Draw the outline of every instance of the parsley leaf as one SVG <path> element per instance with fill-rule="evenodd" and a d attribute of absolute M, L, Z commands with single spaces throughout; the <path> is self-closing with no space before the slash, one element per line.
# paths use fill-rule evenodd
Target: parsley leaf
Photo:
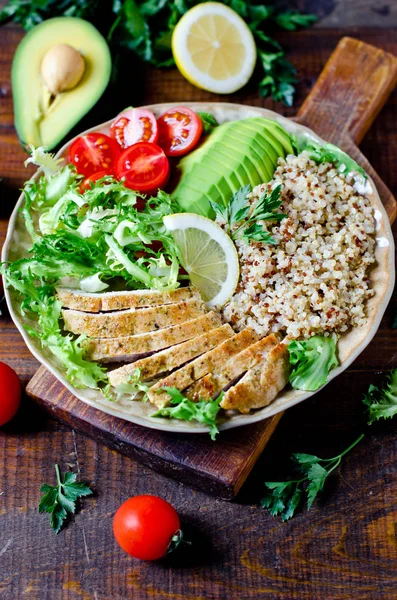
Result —
<path fill-rule="evenodd" d="M 209 133 L 216 127 L 220 124 L 218 122 L 212 114 L 205 112 L 203 112 L 197 111 L 197 115 L 199 116 L 202 123 L 204 133 L 208 134 Z"/>
<path fill-rule="evenodd" d="M 397 367 L 389 375 L 386 385 L 381 389 L 371 384 L 362 402 L 368 407 L 369 421 L 368 425 L 382 418 L 384 419 L 391 418 L 397 414 Z"/>
<path fill-rule="evenodd" d="M 201 423 L 209 426 L 210 439 L 215 440 L 216 436 L 219 432 L 216 422 L 220 407 L 220 403 L 223 397 L 223 392 L 214 400 L 201 400 L 197 402 L 192 401 L 186 397 L 175 387 L 165 387 L 159 389 L 159 393 L 165 391 L 171 396 L 170 406 L 163 407 L 150 416 L 153 417 L 165 417 L 188 421 L 195 420 Z"/>
<path fill-rule="evenodd" d="M 274 212 L 281 204 L 281 185 L 277 185 L 269 194 L 265 191 L 252 209 L 248 196 L 251 190 L 250 185 L 246 185 L 235 192 L 226 207 L 213 202 L 212 201 L 211 205 L 215 212 L 217 218 L 226 223 L 228 233 L 234 240 L 239 239 L 243 239 L 249 243 L 250 241 L 261 242 L 269 244 L 276 244 L 277 242 L 267 230 L 263 228 L 259 221 L 279 221 L 285 218 L 287 214 Z M 242 223 L 236 230 L 232 227 Z"/>
<path fill-rule="evenodd" d="M 328 337 L 318 335 L 302 341 L 292 340 L 288 346 L 290 364 L 294 366 L 289 380 L 293 388 L 308 391 L 315 391 L 325 384 L 330 370 L 338 365 L 336 353 L 336 347 L 337 337 L 335 333 L 332 336 Z"/>
<path fill-rule="evenodd" d="M 286 30 L 291 31 L 295 30 L 301 27 L 307 27 L 315 23 L 317 19 L 315 15 L 309 14 L 304 14 L 294 11 L 286 11 L 286 12 L 275 15 L 274 19 L 279 26 Z"/>
<path fill-rule="evenodd" d="M 327 459 L 323 459 L 314 455 L 299 453 L 293 454 L 291 457 L 295 464 L 295 468 L 304 474 L 303 478 L 282 482 L 265 482 L 266 492 L 264 496 L 261 500 L 261 506 L 268 509 L 272 516 L 280 515 L 283 522 L 294 516 L 296 510 L 306 501 L 307 510 L 309 510 L 317 496 L 323 490 L 327 477 L 340 465 L 342 458 L 360 442 L 363 438 L 365 434 L 361 434 L 348 448 L 335 457 Z"/>
<path fill-rule="evenodd" d="M 40 489 L 43 494 L 38 507 L 39 512 L 46 512 L 50 514 L 50 518 L 51 526 L 57 535 L 60 531 L 68 514 L 74 514 L 76 509 L 76 499 L 93 494 L 91 490 L 85 483 L 75 481 L 77 477 L 75 473 L 66 472 L 62 482 L 58 465 L 55 466 L 57 481 L 57 485 L 54 487 L 47 484 L 43 484 Z"/>

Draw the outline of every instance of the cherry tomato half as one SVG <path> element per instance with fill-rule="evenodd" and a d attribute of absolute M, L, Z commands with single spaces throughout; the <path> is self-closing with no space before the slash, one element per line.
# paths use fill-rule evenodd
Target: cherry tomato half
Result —
<path fill-rule="evenodd" d="M 118 160 L 115 169 L 116 177 L 122 181 L 125 186 L 138 192 L 155 194 L 159 188 L 164 187 L 169 179 L 170 169 L 168 160 L 163 150 L 155 144 L 146 142 L 139 142 L 123 151 Z"/>
<path fill-rule="evenodd" d="M 13 418 L 17 412 L 20 404 L 21 394 L 21 385 L 17 374 L 11 367 L 0 361 L 0 426 L 2 426 Z"/>
<path fill-rule="evenodd" d="M 101 133 L 89 133 L 76 139 L 69 148 L 69 159 L 76 167 L 78 173 L 88 177 L 95 173 L 100 172 L 113 173 L 114 169 L 114 165 L 120 153 L 118 145 L 113 139 L 106 135 Z"/>
<path fill-rule="evenodd" d="M 156 119 L 153 113 L 147 109 L 139 108 L 134 109 L 128 109 L 124 111 L 115 119 L 110 128 L 110 136 L 124 149 L 136 143 L 145 141 L 155 143 L 157 142 L 158 135 L 158 131 Z"/>
<path fill-rule="evenodd" d="M 100 171 L 98 172 L 93 174 L 86 178 L 81 184 L 79 189 L 82 194 L 86 191 L 91 189 L 93 184 L 104 177 L 109 175 L 110 174 L 106 171 Z"/>
<path fill-rule="evenodd" d="M 166 111 L 157 121 L 159 134 L 159 144 L 163 149 L 167 156 L 178 156 L 186 154 L 196 146 L 202 134 L 202 122 L 198 115 L 193 111 L 186 107 L 176 107 Z"/>
<path fill-rule="evenodd" d="M 180 520 L 174 508 L 167 501 L 152 495 L 140 495 L 129 499 L 121 505 L 115 514 L 113 521 L 113 529 L 114 535 L 121 548 L 130 555 L 141 560 L 156 560 L 165 555 L 173 537 L 180 529 Z"/>

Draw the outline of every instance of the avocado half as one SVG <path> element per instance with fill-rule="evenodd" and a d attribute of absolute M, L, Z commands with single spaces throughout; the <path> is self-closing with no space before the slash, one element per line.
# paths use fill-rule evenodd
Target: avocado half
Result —
<path fill-rule="evenodd" d="M 294 153 L 289 134 L 275 121 L 259 117 L 252 117 L 237 121 L 227 122 L 217 127 L 202 145 L 181 160 L 179 166 L 181 177 L 172 195 L 183 211 L 198 213 L 213 219 L 214 213 L 209 202 L 227 205 L 233 194 L 240 188 L 248 184 L 252 187 L 272 179 L 279 158 Z"/>
<path fill-rule="evenodd" d="M 111 55 L 105 39 L 92 24 L 82 19 L 70 17 L 60 17 L 47 20 L 33 28 L 23 39 L 17 49 L 13 60 L 11 77 L 14 106 L 14 116 L 16 129 L 21 142 L 26 147 L 31 144 L 36 147 L 41 146 L 48 150 L 53 149 L 85 114 L 89 111 L 102 95 L 109 81 L 111 72 Z M 85 61 L 85 69 L 82 78 L 74 88 L 51 97 L 42 80 L 40 72 L 42 60 L 48 51 L 57 44 L 67 44 L 80 52 Z"/>

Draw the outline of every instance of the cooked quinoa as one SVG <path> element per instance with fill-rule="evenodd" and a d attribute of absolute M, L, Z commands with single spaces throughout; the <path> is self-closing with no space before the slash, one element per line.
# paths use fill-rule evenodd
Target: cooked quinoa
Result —
<path fill-rule="evenodd" d="M 368 199 L 355 191 L 353 175 L 341 175 L 331 164 L 316 165 L 305 152 L 296 157 L 292 155 L 280 160 L 272 181 L 258 186 L 252 191 L 250 201 L 253 206 L 262 193 L 281 183 L 283 203 L 279 210 L 289 215 L 278 223 L 264 223 L 277 242 L 277 246 L 255 242 L 236 241 L 241 271 L 238 287 L 230 302 L 222 309 L 224 319 L 238 331 L 250 326 L 260 334 L 280 331 L 294 338 L 337 332 L 342 333 L 353 327 L 362 326 L 366 320 L 366 300 L 374 294 L 370 286 L 369 271 L 375 260 L 375 228 L 374 211 Z"/>

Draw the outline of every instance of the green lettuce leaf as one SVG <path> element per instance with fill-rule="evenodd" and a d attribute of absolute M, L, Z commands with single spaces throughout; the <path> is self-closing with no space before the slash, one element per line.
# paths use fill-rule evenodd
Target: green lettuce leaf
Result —
<path fill-rule="evenodd" d="M 304 151 L 308 152 L 311 159 L 317 163 L 329 163 L 334 164 L 341 173 L 346 174 L 350 172 L 358 172 L 366 180 L 367 175 L 362 167 L 355 162 L 351 157 L 342 150 L 333 144 L 329 143 L 321 145 L 313 139 L 307 136 L 295 136 L 291 134 L 292 141 L 298 155 L 299 154 Z"/>
<path fill-rule="evenodd" d="M 303 341 L 291 341 L 288 346 L 290 364 L 294 366 L 289 380 L 293 388 L 308 391 L 315 391 L 326 383 L 330 370 L 338 365 L 336 350 L 337 337 L 334 333 L 332 336 L 328 337 L 318 335 Z"/>

